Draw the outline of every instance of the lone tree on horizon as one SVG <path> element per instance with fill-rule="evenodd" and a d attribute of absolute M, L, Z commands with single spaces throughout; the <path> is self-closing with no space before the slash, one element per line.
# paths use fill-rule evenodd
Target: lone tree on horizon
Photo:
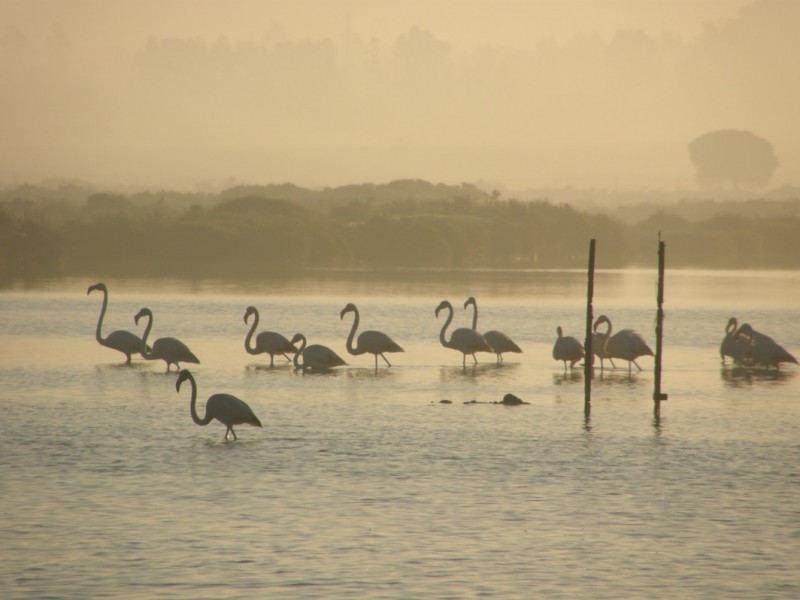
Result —
<path fill-rule="evenodd" d="M 699 185 L 704 188 L 717 188 L 724 187 L 757 189 L 765 187 L 769 182 L 778 163 L 772 144 L 766 140 L 748 131 L 732 130 L 720 130 L 707 133 L 697 138 L 689 144 L 690 158 L 696 169 L 696 175 Z"/>

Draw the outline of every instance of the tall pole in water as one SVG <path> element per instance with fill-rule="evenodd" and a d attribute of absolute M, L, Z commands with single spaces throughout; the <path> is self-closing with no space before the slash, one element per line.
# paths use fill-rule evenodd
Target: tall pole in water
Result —
<path fill-rule="evenodd" d="M 664 295 L 665 248 L 665 244 L 661 239 L 659 231 L 658 268 L 657 314 L 656 319 L 656 341 L 653 400 L 654 400 L 654 413 L 657 419 L 660 415 L 660 402 L 667 399 L 668 395 L 661 392 L 661 387 L 663 336 L 663 327 L 664 313 L 663 309 Z"/>
<path fill-rule="evenodd" d="M 587 296 L 586 325 L 586 333 L 584 345 L 585 356 L 584 363 L 585 403 L 584 408 L 585 416 L 588 417 L 590 412 L 591 394 L 591 385 L 593 374 L 593 359 L 592 336 L 593 310 L 593 297 L 596 241 L 593 237 L 590 241 L 589 254 Z"/>

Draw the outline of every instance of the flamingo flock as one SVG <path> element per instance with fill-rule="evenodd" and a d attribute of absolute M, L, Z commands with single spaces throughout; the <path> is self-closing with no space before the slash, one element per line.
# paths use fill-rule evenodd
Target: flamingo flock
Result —
<path fill-rule="evenodd" d="M 87 296 L 94 291 L 102 291 L 103 299 L 95 334 L 97 342 L 101 345 L 122 353 L 125 357 L 125 365 L 131 365 L 131 357 L 136 354 L 147 360 L 164 360 L 168 373 L 174 363 L 177 373 L 176 391 L 180 391 L 182 383 L 188 381 L 191 387 L 190 414 L 194 423 L 205 426 L 215 419 L 226 426 L 225 439 L 238 439 L 232 427 L 243 423 L 261 427 L 261 423 L 246 403 L 235 396 L 223 393 L 214 394 L 207 399 L 205 416 L 201 418 L 196 411 L 197 386 L 192 372 L 181 368 L 180 363 L 201 364 L 199 359 L 184 342 L 174 337 L 160 337 L 148 345 L 148 338 L 154 323 L 153 312 L 147 307 L 141 308 L 134 318 L 136 325 L 143 318 L 148 319 L 142 336 L 123 330 L 116 330 L 104 337 L 101 332 L 108 305 L 108 287 L 102 282 L 88 287 Z M 248 305 L 243 316 L 245 325 L 253 318 L 244 340 L 245 351 L 252 355 L 265 354 L 269 356 L 269 366 L 274 367 L 274 357 L 280 356 L 291 362 L 295 370 L 305 373 L 325 372 L 348 364 L 333 349 L 320 344 L 309 344 L 304 333 L 295 333 L 291 339 L 274 331 L 257 332 L 260 317 L 257 308 Z M 439 341 L 442 347 L 454 350 L 462 354 L 462 368 L 467 368 L 467 355 L 472 358 L 473 365 L 478 364 L 477 353 L 494 353 L 497 366 L 504 362 L 503 353 L 523 353 L 522 348 L 507 334 L 495 329 L 480 333 L 478 329 L 478 307 L 475 297 L 469 297 L 464 303 L 464 309 L 472 308 L 472 326 L 455 328 L 447 334 L 456 313 L 450 300 L 442 300 L 433 312 L 437 320 L 441 312 L 447 312 L 439 333 Z M 798 363 L 794 356 L 770 337 L 755 330 L 748 322 L 740 325 L 734 316 L 727 322 L 719 350 L 723 366 L 729 357 L 736 366 L 748 367 L 779 368 L 781 363 Z M 633 366 L 642 371 L 636 359 L 655 355 L 644 338 L 631 328 L 614 332 L 611 320 L 607 315 L 601 315 L 594 321 L 592 329 L 592 354 L 600 359 L 600 370 L 604 371 L 606 358 L 615 369 L 614 359 L 627 361 L 629 377 Z M 352 312 L 353 321 L 345 343 L 346 352 L 354 356 L 373 354 L 375 372 L 379 369 L 378 356 L 388 368 L 393 366 L 385 354 L 405 352 L 403 348 L 384 332 L 375 330 L 362 330 L 359 334 L 360 314 L 356 304 L 348 303 L 340 310 L 340 320 Z M 565 335 L 560 325 L 555 328 L 557 336 L 552 349 L 552 359 L 564 363 L 564 370 L 573 369 L 579 362 L 588 360 L 582 343 L 574 336 Z"/>

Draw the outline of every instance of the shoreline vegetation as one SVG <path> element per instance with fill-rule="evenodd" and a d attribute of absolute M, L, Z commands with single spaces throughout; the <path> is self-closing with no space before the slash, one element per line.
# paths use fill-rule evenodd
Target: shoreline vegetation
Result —
<path fill-rule="evenodd" d="M 0 281 L 81 276 L 128 278 L 148 277 L 225 278 L 293 277 L 305 272 L 335 272 L 381 271 L 412 276 L 415 270 L 466 270 L 585 269 L 590 238 L 598 240 L 597 269 L 647 268 L 654 266 L 659 232 L 668 247 L 669 268 L 745 270 L 800 270 L 800 193 L 783 198 L 724 201 L 689 199 L 624 206 L 607 204 L 583 210 L 559 201 L 558 194 L 538 200 L 506 199 L 471 184 L 449 185 L 402 179 L 384 184 L 364 184 L 312 190 L 292 185 L 236 186 L 217 193 L 140 192 L 127 195 L 95 191 L 90 185 L 23 186 L 0 188 Z"/>

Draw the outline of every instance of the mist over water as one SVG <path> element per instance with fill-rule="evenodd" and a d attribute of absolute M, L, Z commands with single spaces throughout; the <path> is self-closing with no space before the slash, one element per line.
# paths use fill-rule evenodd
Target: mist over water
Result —
<path fill-rule="evenodd" d="M 556 325 L 581 338 L 585 307 L 585 274 L 576 271 L 493 274 L 485 278 L 393 281 L 346 276 L 260 284 L 204 281 L 109 280 L 109 307 L 103 331 L 135 328 L 131 317 L 144 305 L 155 312 L 154 336 L 178 336 L 202 359 L 193 367 L 201 405 L 211 393 L 226 391 L 246 400 L 265 427 L 237 426 L 238 442 L 224 443 L 222 424 L 198 427 L 190 420 L 188 389 L 175 393 L 175 373 L 139 358 L 125 368 L 122 355 L 97 344 L 93 336 L 102 298 L 85 294 L 88 281 L 68 279 L 0 292 L 0 376 L 4 391 L 4 417 L 0 422 L 0 469 L 3 491 L 0 531 L 5 550 L 0 576 L 4 597 L 78 596 L 239 597 L 531 597 L 795 597 L 798 592 L 796 465 L 800 464 L 797 366 L 785 365 L 778 372 L 720 366 L 718 347 L 729 315 L 748 321 L 796 353 L 800 345 L 794 273 L 668 272 L 663 390 L 670 394 L 658 422 L 652 416 L 652 358 L 639 359 L 644 371 L 608 370 L 595 377 L 591 415 L 584 418 L 582 370 L 568 373 L 550 357 Z M 325 375 L 298 374 L 279 356 L 274 367 L 244 352 L 244 309 L 251 304 L 260 308 L 262 331 L 301 332 L 338 352 L 349 364 Z M 655 274 L 651 271 L 600 271 L 595 286 L 595 314 L 609 314 L 616 328 L 634 327 L 653 345 Z M 471 314 L 460 307 L 469 294 L 479 302 L 479 328 L 506 330 L 524 350 L 497 366 L 488 354 L 464 370 L 460 354 L 440 346 L 434 309 L 443 297 L 455 304 L 455 326 L 468 326 Z M 361 328 L 383 330 L 406 349 L 375 371 L 371 355 L 350 356 L 343 347 L 352 322 L 338 313 L 348 301 L 360 307 Z M 530 403 L 516 408 L 493 405 L 509 391 Z"/>

